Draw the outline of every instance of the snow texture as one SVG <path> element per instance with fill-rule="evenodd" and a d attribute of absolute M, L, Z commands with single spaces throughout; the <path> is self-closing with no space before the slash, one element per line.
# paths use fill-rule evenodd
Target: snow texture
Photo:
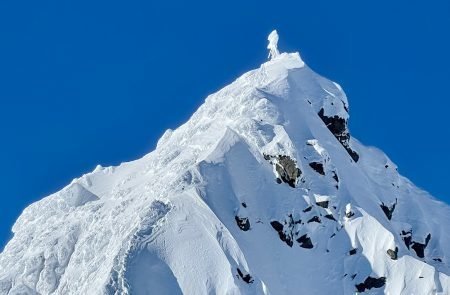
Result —
<path fill-rule="evenodd" d="M 27 207 L 12 228 L 14 236 L 0 255 L 0 294 L 354 294 L 361 291 L 370 294 L 450 294 L 450 208 L 432 197 L 399 174 L 395 165 L 379 149 L 364 146 L 350 135 L 347 124 L 349 118 L 347 97 L 339 85 L 320 76 L 303 63 L 298 53 L 278 53 L 276 31 L 269 36 L 270 61 L 243 75 L 230 85 L 211 95 L 184 125 L 166 132 L 154 151 L 138 160 L 107 168 L 99 166 L 92 172 L 76 179 L 64 189 Z"/>

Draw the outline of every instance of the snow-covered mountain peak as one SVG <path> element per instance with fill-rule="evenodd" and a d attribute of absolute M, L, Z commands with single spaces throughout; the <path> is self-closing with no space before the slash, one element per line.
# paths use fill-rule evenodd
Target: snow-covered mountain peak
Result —
<path fill-rule="evenodd" d="M 114 167 L 101 167 L 75 180 L 60 191 L 27 207 L 13 227 L 14 236 L 0 255 L 0 294 L 320 294 L 353 294 L 358 291 L 373 294 L 450 294 L 450 234 L 447 227 L 450 222 L 449 206 L 435 200 L 399 174 L 395 166 L 384 153 L 374 148 L 364 146 L 351 136 L 348 128 L 349 112 L 347 97 L 339 85 L 322 77 L 305 65 L 298 53 L 278 53 L 278 35 L 274 32 L 268 37 L 271 59 L 210 96 L 184 125 L 164 133 L 155 150 L 140 159 Z"/>

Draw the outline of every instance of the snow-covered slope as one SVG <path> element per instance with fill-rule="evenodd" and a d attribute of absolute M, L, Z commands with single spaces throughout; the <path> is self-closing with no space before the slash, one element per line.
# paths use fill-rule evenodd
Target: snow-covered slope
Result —
<path fill-rule="evenodd" d="M 450 208 L 416 187 L 398 173 L 395 165 L 378 149 L 365 146 L 350 136 L 348 128 L 348 101 L 340 86 L 314 73 L 301 59 L 299 53 L 279 53 L 277 46 L 278 35 L 274 31 L 269 38 L 270 60 L 209 97 L 189 121 L 177 129 L 167 131 L 158 143 L 156 150 L 138 160 L 115 167 L 99 168 L 77 179 L 60 191 L 26 208 L 13 227 L 14 236 L 0 255 L 0 294 L 353 294 L 358 291 L 374 294 L 450 294 Z"/>

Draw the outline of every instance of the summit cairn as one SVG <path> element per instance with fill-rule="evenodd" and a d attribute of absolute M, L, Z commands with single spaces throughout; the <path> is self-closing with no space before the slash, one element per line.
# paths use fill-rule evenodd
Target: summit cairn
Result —
<path fill-rule="evenodd" d="M 269 34 L 268 39 L 269 43 L 267 47 L 269 50 L 269 54 L 268 58 L 272 60 L 272 59 L 276 58 L 279 54 L 279 52 L 277 46 L 279 38 L 278 34 L 276 30 L 274 30 Z"/>

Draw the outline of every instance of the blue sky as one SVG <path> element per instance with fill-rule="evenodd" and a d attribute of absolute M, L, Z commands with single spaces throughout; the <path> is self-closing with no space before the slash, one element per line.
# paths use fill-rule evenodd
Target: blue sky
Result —
<path fill-rule="evenodd" d="M 246 71 L 258 66 L 267 59 L 266 36 L 275 27 L 280 35 L 279 47 L 283 51 L 299 51 L 308 65 L 321 74 L 341 84 L 349 97 L 352 134 L 366 144 L 380 147 L 398 164 L 400 172 L 441 200 L 450 203 L 450 187 L 448 183 L 450 160 L 450 144 L 447 120 L 449 107 L 450 63 L 450 1 L 434 1 L 431 5 L 421 1 L 257 1 L 81 1 L 0 1 L 0 158 L 1 164 L 0 249 L 11 236 L 10 228 L 20 213 L 28 204 L 58 190 L 80 175 L 90 171 L 98 164 L 109 166 L 140 157 L 153 149 L 157 140 L 165 129 L 176 127 L 188 119 L 208 94 L 221 88 Z"/>

